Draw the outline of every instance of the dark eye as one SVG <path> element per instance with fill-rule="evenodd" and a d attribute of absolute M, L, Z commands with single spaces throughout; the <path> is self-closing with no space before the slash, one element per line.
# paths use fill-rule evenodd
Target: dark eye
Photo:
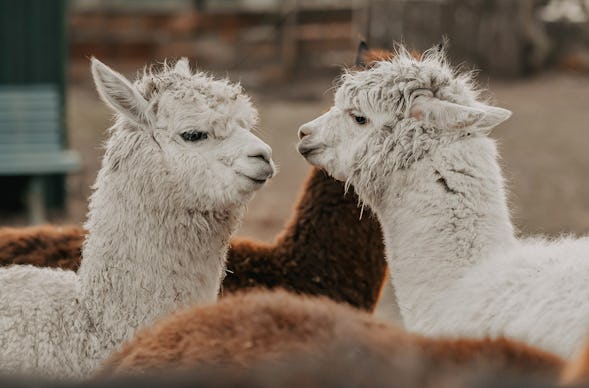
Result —
<path fill-rule="evenodd" d="M 366 117 L 362 116 L 357 116 L 351 113 L 350 114 L 350 115 L 354 120 L 357 124 L 361 125 L 365 125 L 368 121 Z"/>
<path fill-rule="evenodd" d="M 208 137 L 208 133 L 204 132 L 196 131 L 189 131 L 181 133 L 181 137 L 186 141 L 190 142 L 194 142 L 207 139 Z"/>

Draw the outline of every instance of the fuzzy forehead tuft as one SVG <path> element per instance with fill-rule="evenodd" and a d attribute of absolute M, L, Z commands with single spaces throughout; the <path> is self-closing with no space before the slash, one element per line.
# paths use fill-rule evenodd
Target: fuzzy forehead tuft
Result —
<path fill-rule="evenodd" d="M 175 66 L 169 62 L 165 62 L 158 66 L 146 67 L 142 73 L 137 78 L 134 85 L 147 101 L 158 104 L 163 97 L 170 98 L 181 105 L 189 105 L 191 109 L 199 113 L 202 118 L 217 135 L 226 136 L 235 125 L 251 129 L 256 125 L 258 116 L 249 98 L 244 92 L 240 84 L 232 83 L 226 79 L 217 79 L 206 73 L 198 71 L 193 72 L 189 70 L 188 62 L 182 58 Z"/>
<path fill-rule="evenodd" d="M 418 58 L 402 46 L 398 46 L 390 59 L 379 61 L 370 69 L 359 71 L 349 71 L 342 75 L 335 99 L 338 106 L 344 109 L 359 109 L 363 112 L 390 113 L 396 115 L 405 114 L 407 109 L 416 93 L 431 92 L 436 98 L 466 105 L 472 105 L 480 93 L 473 80 L 472 72 L 459 73 L 450 67 L 445 52 L 437 47 L 428 50 Z"/>

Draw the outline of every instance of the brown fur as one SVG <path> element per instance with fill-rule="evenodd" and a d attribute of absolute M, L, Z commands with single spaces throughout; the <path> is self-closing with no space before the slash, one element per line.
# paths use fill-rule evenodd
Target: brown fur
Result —
<path fill-rule="evenodd" d="M 376 304 L 387 272 L 380 226 L 373 216 L 366 209 L 361 220 L 357 197 L 352 193 L 344 194 L 343 184 L 332 179 L 319 170 L 313 170 L 306 182 L 291 219 L 274 244 L 265 244 L 245 239 L 236 238 L 231 241 L 227 266 L 229 271 L 223 282 L 223 292 L 229 293 L 253 287 L 281 287 L 297 293 L 327 296 L 337 301 L 346 302 L 354 306 L 372 311 Z M 81 228 L 74 226 L 58 227 L 47 225 L 42 227 L 14 228 L 0 228 L 0 265 L 19 264 L 28 264 L 77 270 L 80 260 L 81 246 L 86 232 Z"/>
<path fill-rule="evenodd" d="M 230 292 L 255 287 L 280 287 L 294 292 L 315 295 L 322 295 L 371 311 L 375 306 L 387 273 L 382 236 L 379 224 L 369 211 L 365 210 L 361 220 L 357 196 L 349 192 L 344 198 L 343 184 L 328 177 L 322 172 L 315 170 L 307 181 L 295 208 L 294 215 L 274 244 L 265 245 L 240 238 L 232 240 L 228 263 L 229 272 L 223 283 L 224 289 Z"/>
<path fill-rule="evenodd" d="M 393 57 L 393 53 L 391 51 L 380 49 L 369 49 L 364 53 L 362 61 L 367 67 L 374 63 L 380 61 L 389 60 Z"/>
<path fill-rule="evenodd" d="M 223 366 L 192 368 L 187 372 L 163 373 L 159 370 L 138 376 L 120 376 L 95 379 L 90 381 L 70 382 L 42 381 L 30 378 L 0 378 L 0 387 L 28 388 L 32 387 L 77 388 L 135 387 L 148 388 L 172 387 L 179 388 L 207 387 L 216 388 L 270 388 L 281 387 L 336 388 L 384 387 L 393 388 L 515 388 L 527 387 L 542 388 L 556 388 L 555 382 L 549 379 L 523 373 L 507 373 L 482 366 L 467 369 L 464 365 L 447 366 L 430 364 L 424 366 L 417 357 L 392 358 L 375 354 L 367 347 L 351 343 L 349 345 L 331 347 L 325 350 L 320 357 L 294 355 L 283 362 L 270 362 L 258 364 L 250 368 Z"/>
<path fill-rule="evenodd" d="M 0 229 L 0 265 L 4 266 L 12 264 L 28 264 L 41 267 L 58 267 L 71 270 L 77 270 L 80 263 L 81 249 L 85 236 L 85 232 L 83 228 L 71 225 L 63 226 L 44 225 L 35 227 L 13 228 L 5 227 Z"/>
<path fill-rule="evenodd" d="M 210 365 L 249 366 L 262 362 L 279 362 L 287 360 L 295 354 L 321 358 L 335 348 L 364 349 L 370 354 L 391 363 L 391 377 L 401 372 L 395 366 L 417 363 L 422 374 L 434 373 L 438 368 L 459 367 L 466 371 L 477 368 L 503 373 L 512 373 L 557 378 L 562 362 L 558 357 L 517 342 L 504 339 L 467 340 L 431 339 L 408 333 L 397 327 L 380 322 L 367 313 L 322 297 L 303 297 L 279 291 L 256 291 L 232 295 L 213 305 L 187 309 L 176 313 L 141 331 L 117 353 L 104 364 L 101 375 L 113 375 L 189 369 Z"/>
<path fill-rule="evenodd" d="M 568 384 L 589 383 L 589 339 L 574 357 L 566 365 L 561 376 L 561 380 L 564 384 Z"/>
<path fill-rule="evenodd" d="M 392 59 L 395 55 L 393 51 L 381 49 L 372 49 L 365 45 L 361 45 L 358 50 L 356 61 L 356 68 L 364 69 L 372 67 L 376 62 L 388 60 Z M 420 52 L 415 50 L 411 50 L 410 53 L 413 58 L 418 59 L 423 55 Z"/>

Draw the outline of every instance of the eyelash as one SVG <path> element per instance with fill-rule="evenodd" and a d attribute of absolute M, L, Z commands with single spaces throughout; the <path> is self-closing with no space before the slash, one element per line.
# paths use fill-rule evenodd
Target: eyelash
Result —
<path fill-rule="evenodd" d="M 352 113 L 350 113 L 350 116 L 356 123 L 357 124 L 362 126 L 367 124 L 368 123 L 368 119 L 366 117 L 362 116 L 357 116 Z"/>
<path fill-rule="evenodd" d="M 194 131 L 186 131 L 188 132 L 184 132 L 180 135 L 184 141 L 191 142 L 195 142 L 203 140 L 205 140 L 208 138 L 208 134 L 206 132 Z"/>

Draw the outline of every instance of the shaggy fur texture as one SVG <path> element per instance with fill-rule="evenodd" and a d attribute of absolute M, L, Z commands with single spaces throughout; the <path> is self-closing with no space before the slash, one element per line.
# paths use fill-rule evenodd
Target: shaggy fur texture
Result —
<path fill-rule="evenodd" d="M 265 388 L 286 387 L 337 388 L 383 387 L 398 388 L 519 388 L 523 387 L 546 388 L 556 388 L 552 373 L 537 375 L 535 371 L 525 370 L 508 374 L 504 369 L 483 362 L 462 364 L 426 362 L 419 352 L 412 352 L 392 357 L 380 354 L 370 347 L 356 341 L 328 346 L 318 355 L 298 354 L 287 356 L 284 360 L 259 363 L 249 368 L 230 366 L 207 366 L 195 367 L 183 372 L 173 371 L 164 372 L 160 370 L 140 375 L 99 378 L 79 383 L 59 383 L 27 379 L 11 380 L 0 378 L 0 386 L 5 387 L 23 388 L 38 387 L 67 388 L 138 387 L 144 388 L 175 387 L 179 388 L 210 387 L 220 388 L 253 387 Z"/>
<path fill-rule="evenodd" d="M 448 65 L 443 52 L 433 48 L 417 59 L 401 47 L 390 60 L 380 61 L 368 70 L 345 73 L 336 94 L 334 107 L 327 113 L 301 127 L 299 150 L 309 162 L 326 170 L 333 176 L 353 185 L 360 198 L 375 211 L 383 227 L 389 267 L 404 323 L 410 330 L 431 335 L 484 337 L 509 336 L 567 357 L 581 344 L 589 325 L 589 239 L 564 238 L 553 241 L 538 239 L 519 240 L 515 238 L 507 207 L 505 192 L 494 141 L 487 136 L 491 129 L 509 117 L 510 112 L 478 101 L 479 92 L 469 74 L 458 74 Z"/>
<path fill-rule="evenodd" d="M 269 288 L 280 287 L 298 293 L 327 296 L 334 300 L 348 303 L 353 306 L 372 311 L 376 304 L 386 276 L 386 262 L 383 262 L 384 248 L 380 226 L 371 213 L 364 212 L 361 219 L 356 196 L 351 193 L 344 195 L 343 184 L 335 181 L 323 172 L 315 170 L 311 174 L 297 203 L 294 214 L 283 232 L 271 246 L 235 238 L 231 243 L 231 250 L 228 262 L 229 271 L 223 283 L 224 290 L 230 292 L 261 286 Z"/>
<path fill-rule="evenodd" d="M 334 347 L 344 346 L 351 358 L 363 349 L 367 354 L 387 360 L 391 368 L 389 375 L 393 377 L 409 365 L 418 365 L 422 375 L 438 372 L 441 368 L 458 366 L 466 370 L 483 366 L 495 372 L 536 374 L 552 378 L 557 377 L 562 363 L 558 357 L 513 341 L 503 339 L 491 340 L 435 340 L 407 333 L 401 329 L 378 321 L 368 314 L 322 297 L 301 297 L 282 291 L 255 291 L 245 294 L 236 294 L 223 299 L 214 305 L 193 308 L 178 312 L 139 332 L 132 341 L 105 363 L 101 375 L 127 374 L 189 369 L 205 365 L 225 365 L 250 366 L 260 362 L 279 362 L 287 360 L 295 353 L 318 359 L 326 357 Z"/>
<path fill-rule="evenodd" d="M 89 232 L 83 247 L 83 259 L 78 272 L 21 266 L 0 269 L 0 368 L 1 372 L 49 375 L 57 378 L 85 376 L 117 346 L 131 337 L 135 329 L 180 307 L 215 302 L 225 267 L 225 260 L 229 239 L 254 191 L 273 174 L 270 147 L 249 132 L 255 124 L 257 113 L 239 86 L 198 73 L 193 75 L 186 60 L 180 60 L 173 68 L 164 64 L 161 71 L 146 72 L 133 84 L 97 60 L 92 60 L 92 71 L 99 95 L 117 114 L 90 201 L 86 228 Z"/>
<path fill-rule="evenodd" d="M 274 244 L 266 244 L 242 238 L 232 238 L 227 259 L 227 272 L 222 284 L 222 290 L 225 294 L 249 288 L 262 287 L 268 288 L 281 287 L 297 293 L 328 296 L 334 300 L 348 303 L 356 307 L 372 311 L 376 305 L 386 274 L 386 264 L 380 226 L 374 216 L 366 209 L 361 218 L 357 195 L 350 192 L 344 195 L 344 184 L 332 179 L 323 172 L 314 169 L 306 180 L 292 217 Z M 77 270 L 80 260 L 81 245 L 85 234 L 83 229 L 75 226 L 59 227 L 48 225 L 39 227 L 17 228 L 0 228 L 0 265 L 27 264 Z"/>
<path fill-rule="evenodd" d="M 27 264 L 39 267 L 51 267 L 77 271 L 80 264 L 82 246 L 86 233 L 82 227 L 71 225 L 64 226 L 44 225 L 19 228 L 6 227 L 0 228 L 0 266 L 6 266 L 14 264 L 22 265 Z"/>

